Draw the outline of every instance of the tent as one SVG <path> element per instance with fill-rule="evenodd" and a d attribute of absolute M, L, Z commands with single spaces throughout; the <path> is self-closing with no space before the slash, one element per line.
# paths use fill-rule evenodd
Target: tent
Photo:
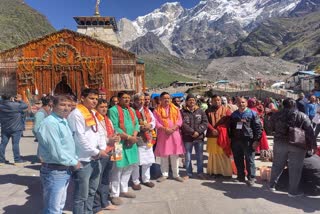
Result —
<path fill-rule="evenodd" d="M 177 93 L 170 94 L 171 98 L 179 97 L 183 97 L 184 95 L 185 94 L 181 92 L 177 92 Z M 152 93 L 151 95 L 151 99 L 155 99 L 153 98 L 158 97 L 161 95 L 158 93 Z"/>
<path fill-rule="evenodd" d="M 158 93 L 154 93 L 151 95 L 151 99 L 155 99 L 153 98 L 158 97 L 161 95 Z"/>
<path fill-rule="evenodd" d="M 184 96 L 184 93 L 180 92 L 175 93 L 171 94 L 171 98 L 182 97 Z"/>

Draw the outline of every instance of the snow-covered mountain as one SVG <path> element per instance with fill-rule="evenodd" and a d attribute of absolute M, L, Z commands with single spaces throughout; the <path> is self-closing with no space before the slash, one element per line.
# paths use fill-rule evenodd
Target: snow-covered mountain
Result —
<path fill-rule="evenodd" d="M 119 38 L 125 48 L 131 48 L 127 46 L 132 41 L 150 32 L 157 36 L 167 49 L 174 55 L 186 58 L 208 58 L 214 51 L 245 37 L 261 22 L 268 18 L 287 16 L 296 8 L 299 3 L 307 0 L 210 0 L 201 0 L 195 7 L 188 9 L 182 7 L 180 3 L 167 3 L 147 15 L 138 17 L 134 22 L 127 19 L 121 19 L 119 22 Z"/>

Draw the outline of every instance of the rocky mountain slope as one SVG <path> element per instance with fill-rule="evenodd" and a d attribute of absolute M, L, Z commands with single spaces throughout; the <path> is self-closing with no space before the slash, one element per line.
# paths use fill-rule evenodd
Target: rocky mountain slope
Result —
<path fill-rule="evenodd" d="M 243 39 L 263 21 L 270 18 L 281 17 L 292 15 L 298 16 L 305 13 L 316 10 L 320 4 L 319 0 L 218 0 L 204 0 L 199 2 L 195 7 L 188 9 L 183 8 L 179 3 L 167 3 L 147 15 L 138 17 L 136 20 L 132 21 L 125 19 L 120 20 L 119 25 L 120 30 L 119 34 L 124 46 L 129 42 L 150 32 L 154 33 L 161 41 L 166 48 L 174 55 L 185 58 L 195 58 L 206 59 L 218 50 L 241 39 Z"/>
<path fill-rule="evenodd" d="M 156 35 L 155 35 L 151 32 L 149 32 L 144 35 L 145 36 L 140 37 L 133 41 L 129 43 L 130 48 L 129 51 L 130 51 L 137 54 L 137 55 L 141 55 L 151 53 L 159 53 L 170 54 L 169 51 L 163 44 Z"/>
<path fill-rule="evenodd" d="M 244 56 L 240 57 L 227 57 L 213 60 L 202 74 L 203 78 L 209 79 L 215 81 L 223 79 L 227 79 L 233 82 L 241 83 L 242 82 L 247 83 L 254 79 L 260 78 L 266 81 L 277 81 L 285 79 L 289 75 L 297 71 L 297 67 L 299 64 L 290 62 L 280 59 L 272 57 L 261 57 Z"/>
<path fill-rule="evenodd" d="M 309 64 L 320 60 L 320 12 L 314 12 L 303 16 L 298 17 L 282 18 L 272 19 L 264 22 L 252 32 L 243 40 L 240 40 L 234 44 L 228 46 L 219 51 L 215 52 L 211 57 L 214 58 L 225 56 L 241 56 L 245 55 L 256 56 L 273 56 L 287 60 L 299 62 L 303 64 Z"/>
<path fill-rule="evenodd" d="M 48 21 L 45 16 L 42 15 L 38 12 L 32 8 L 25 4 L 23 0 L 0 0 L 0 50 L 7 49 L 26 42 L 30 40 L 55 31 L 55 30 Z"/>

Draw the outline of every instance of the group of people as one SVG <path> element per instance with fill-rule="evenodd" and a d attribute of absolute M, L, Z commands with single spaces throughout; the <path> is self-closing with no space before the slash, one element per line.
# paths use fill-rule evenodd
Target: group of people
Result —
<path fill-rule="evenodd" d="M 220 109 L 220 96 L 212 96 L 212 106 L 205 112 L 196 105 L 197 101 L 195 96 L 191 94 L 187 95 L 185 106 L 181 109 L 172 103 L 170 94 L 166 92 L 161 93 L 159 103 L 152 111 L 149 109 L 150 95 L 146 94 L 135 94 L 131 103 L 131 96 L 125 92 L 119 92 L 117 98 L 118 103 L 108 109 L 108 104 L 106 100 L 99 97 L 99 92 L 94 89 L 84 89 L 81 95 L 81 102 L 72 110 L 72 99 L 65 95 L 60 95 L 53 98 L 51 113 L 41 121 L 40 125 L 33 130 L 36 135 L 39 144 L 38 153 L 41 163 L 40 177 L 42 182 L 44 200 L 44 213 L 61 213 L 66 199 L 67 188 L 71 177 L 74 183 L 73 198 L 73 213 L 97 213 L 104 209 L 110 210 L 117 209 L 117 206 L 123 203 L 121 197 L 130 198 L 137 197 L 127 189 L 130 181 L 134 190 L 141 190 L 141 184 L 152 189 L 155 184 L 150 181 L 150 167 L 155 161 L 155 156 L 160 158 L 161 162 L 160 166 L 162 176 L 157 179 L 158 182 L 163 182 L 169 177 L 170 165 L 173 178 L 180 183 L 193 175 L 191 160 L 192 147 L 195 147 L 197 160 L 197 176 L 201 179 L 205 179 L 203 168 L 203 153 L 204 139 L 208 130 L 212 139 L 218 138 L 211 147 L 215 147 L 219 154 L 209 152 L 211 168 L 213 174 L 224 174 L 225 168 L 232 164 L 228 158 L 231 152 L 229 147 L 227 129 L 230 131 L 232 149 L 238 172 L 238 180 L 244 182 L 245 178 L 244 155 L 247 164 L 248 180 L 251 185 L 255 178 L 254 155 L 254 147 L 258 145 L 262 129 L 259 116 L 247 108 L 247 102 L 245 98 L 238 98 L 239 108 L 232 115 L 228 109 L 217 113 L 215 109 Z M 184 154 L 187 176 L 181 177 L 179 171 L 179 157 Z M 219 162 L 220 149 L 225 157 Z M 233 172 L 228 172 L 227 176 L 231 176 Z M 221 121 L 221 126 L 216 122 Z M 141 165 L 141 176 L 139 167 Z M 121 147 L 119 156 L 119 146 Z"/>
<path fill-rule="evenodd" d="M 308 116 L 296 110 L 296 101 L 291 99 L 284 100 L 282 110 L 270 101 L 266 107 L 255 98 L 247 99 L 241 96 L 234 99 L 213 95 L 207 105 L 198 105 L 198 98 L 192 94 L 187 94 L 183 107 L 177 98 L 172 101 L 170 94 L 166 92 L 161 93 L 155 106 L 150 107 L 151 97 L 148 93 L 139 93 L 132 96 L 126 92 L 119 92 L 117 96 L 112 97 L 109 103 L 98 90 L 87 88 L 82 91 L 80 102 L 75 105 L 74 100 L 68 95 L 60 95 L 43 99 L 43 107 L 36 115 L 36 121 L 33 131 L 38 142 L 38 156 L 41 162 L 40 177 L 42 182 L 44 203 L 43 213 L 62 213 L 65 204 L 69 182 L 72 178 L 74 184 L 73 195 L 73 213 L 98 213 L 104 210 L 114 210 L 123 203 L 122 198 L 136 198 L 135 194 L 129 191 L 129 182 L 133 190 L 140 190 L 142 185 L 152 188 L 156 185 L 151 181 L 150 168 L 155 162 L 156 156 L 160 161 L 161 176 L 156 181 L 161 182 L 166 181 L 170 175 L 170 166 L 173 179 L 179 182 L 183 182 L 187 179 L 194 177 L 201 179 L 207 179 L 209 174 L 218 177 L 231 178 L 233 173 L 231 156 L 233 157 L 237 172 L 237 180 L 250 186 L 254 185 L 256 179 L 255 152 L 269 149 L 262 116 L 271 113 L 272 129 L 275 133 L 274 142 L 274 157 L 270 185 L 270 190 L 274 190 L 282 172 L 288 161 L 289 175 L 289 196 L 296 196 L 300 195 L 298 187 L 302 172 L 303 160 L 307 150 L 316 150 L 316 143 L 314 129 Z M 296 148 L 288 143 L 288 126 L 301 126 L 306 132 L 308 148 L 304 149 Z M 2 127 L 2 141 L 0 147 L 0 161 L 5 161 L 4 154 L 6 144 L 4 136 L 11 132 Z M 207 138 L 208 165 L 206 174 L 204 173 L 203 158 L 205 138 Z M 185 161 L 186 176 L 180 176 L 179 167 L 181 156 Z M 28 107 L 20 101 L 14 104 L 16 113 L 21 112 Z M 197 162 L 196 174 L 192 168 L 191 155 L 194 147 Z M 0 119 L 6 108 L 1 106 Z M 15 160 L 19 161 L 21 157 L 15 154 Z"/>

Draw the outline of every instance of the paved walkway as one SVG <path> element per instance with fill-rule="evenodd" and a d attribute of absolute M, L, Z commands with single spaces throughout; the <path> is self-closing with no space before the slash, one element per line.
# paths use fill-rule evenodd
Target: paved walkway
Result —
<path fill-rule="evenodd" d="M 294 213 L 320 213 L 320 199 L 313 199 L 305 197 L 297 198 L 290 198 L 284 193 L 272 193 L 267 191 L 265 187 L 266 183 L 258 178 L 258 184 L 254 187 L 249 187 L 231 180 L 213 179 L 204 181 L 202 180 L 191 179 L 183 183 L 179 183 L 173 180 L 168 180 L 162 183 L 156 183 L 155 188 L 151 189 L 143 186 L 142 190 L 136 193 L 137 199 L 125 199 L 125 202 L 119 210 L 108 213 L 121 214 L 186 214 L 236 213 Z M 39 175 L 39 164 L 35 155 L 36 154 L 37 144 L 33 142 L 33 138 L 30 132 L 25 132 L 26 137 L 21 140 L 21 149 L 23 157 L 29 162 L 23 167 L 19 167 L 9 164 L 0 167 L 0 212 L 7 214 L 36 214 L 40 213 L 42 202 L 42 196 Z M 71 213 L 70 211 L 72 206 L 69 193 L 69 197 L 65 213 Z M 12 162 L 11 144 L 7 149 L 7 159 Z M 257 166 L 266 165 L 270 165 L 270 163 L 265 163 L 257 162 Z"/>

